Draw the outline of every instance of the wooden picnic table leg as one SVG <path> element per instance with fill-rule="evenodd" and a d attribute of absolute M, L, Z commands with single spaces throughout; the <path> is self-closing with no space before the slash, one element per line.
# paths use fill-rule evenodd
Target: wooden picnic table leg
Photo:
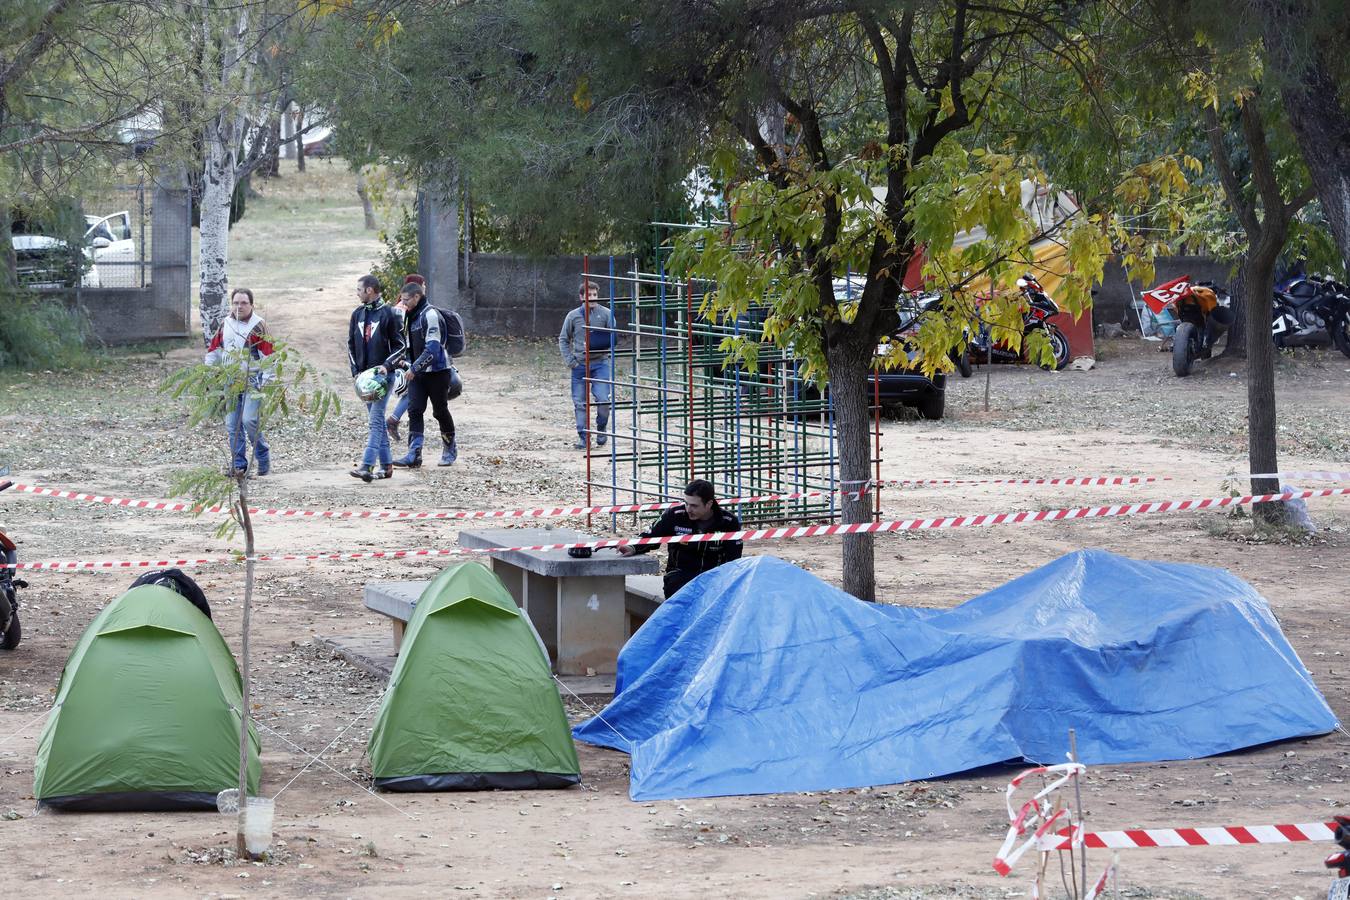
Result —
<path fill-rule="evenodd" d="M 625 619 L 624 576 L 572 576 L 557 579 L 557 672 L 562 675 L 612 674 L 616 672 L 617 655 L 623 644 Z"/>

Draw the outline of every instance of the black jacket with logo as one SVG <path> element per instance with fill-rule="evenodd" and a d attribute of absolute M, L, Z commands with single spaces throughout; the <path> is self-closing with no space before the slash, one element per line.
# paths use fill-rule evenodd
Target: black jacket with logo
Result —
<path fill-rule="evenodd" d="M 668 572 L 679 570 L 695 576 L 725 563 L 741 558 L 744 544 L 738 540 L 725 541 L 710 541 L 669 544 Z M 706 521 L 694 522 L 689 516 L 683 504 L 667 510 L 656 523 L 641 533 L 640 537 L 661 537 L 700 533 L 714 533 L 738 531 L 741 527 L 738 517 L 714 504 L 712 517 Z M 640 553 L 655 549 L 658 545 L 637 545 L 634 549 Z"/>
<path fill-rule="evenodd" d="M 353 311 L 349 325 L 349 360 L 352 376 L 375 366 L 385 366 L 392 370 L 402 362 L 406 354 L 406 344 L 401 317 L 396 309 L 381 302 L 374 304 L 362 304 Z"/>

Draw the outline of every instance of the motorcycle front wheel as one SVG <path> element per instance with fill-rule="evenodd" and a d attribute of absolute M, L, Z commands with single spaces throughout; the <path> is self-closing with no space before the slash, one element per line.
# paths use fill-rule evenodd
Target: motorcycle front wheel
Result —
<path fill-rule="evenodd" d="M 1177 377 L 1184 377 L 1190 374 L 1193 357 L 1193 338 L 1196 326 L 1188 321 L 1177 324 L 1173 339 L 1172 358 L 1172 366 Z"/>
<path fill-rule="evenodd" d="M 1058 327 L 1052 324 L 1046 323 L 1043 327 L 1053 355 L 1054 361 L 1053 366 L 1042 364 L 1041 368 L 1047 370 L 1063 370 L 1071 360 L 1071 354 L 1068 339 Z"/>
<path fill-rule="evenodd" d="M 951 357 L 958 372 L 962 378 L 968 378 L 972 376 L 973 372 L 973 367 L 971 361 L 969 348 L 964 348 L 959 353 L 953 350 Z"/>

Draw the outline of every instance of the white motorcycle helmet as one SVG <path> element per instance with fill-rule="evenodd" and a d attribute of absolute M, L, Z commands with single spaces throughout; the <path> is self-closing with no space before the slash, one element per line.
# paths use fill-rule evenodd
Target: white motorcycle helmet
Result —
<path fill-rule="evenodd" d="M 379 367 L 373 367 L 362 372 L 356 377 L 354 385 L 358 398 L 364 402 L 372 402 L 381 398 L 385 395 L 387 389 L 383 369 Z"/>

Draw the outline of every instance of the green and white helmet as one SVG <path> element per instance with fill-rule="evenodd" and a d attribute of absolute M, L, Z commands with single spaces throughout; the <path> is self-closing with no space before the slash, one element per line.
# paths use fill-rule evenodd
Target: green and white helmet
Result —
<path fill-rule="evenodd" d="M 382 367 L 374 367 L 361 372 L 355 379 L 355 391 L 359 399 L 365 402 L 371 402 L 384 397 L 387 389 L 385 375 Z"/>

